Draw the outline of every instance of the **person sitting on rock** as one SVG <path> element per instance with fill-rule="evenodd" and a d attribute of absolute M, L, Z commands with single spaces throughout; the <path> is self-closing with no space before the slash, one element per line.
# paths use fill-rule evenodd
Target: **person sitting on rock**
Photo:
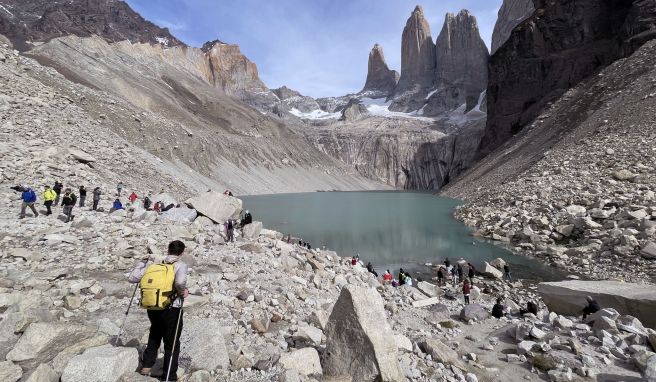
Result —
<path fill-rule="evenodd" d="M 146 196 L 143 201 L 143 206 L 145 210 L 149 210 L 151 206 L 152 203 L 149 196 Z"/>
<path fill-rule="evenodd" d="M 176 296 L 167 308 L 159 310 L 150 309 L 146 311 L 151 325 L 150 327 L 147 346 L 143 354 L 143 365 L 140 374 L 148 376 L 158 357 L 158 351 L 163 340 L 164 346 L 163 369 L 165 378 L 170 369 L 168 381 L 178 381 L 177 374 L 180 345 L 180 336 L 183 326 L 182 307 L 183 301 L 189 294 L 187 287 L 187 281 L 188 265 L 181 261 L 185 246 L 183 242 L 176 240 L 169 243 L 167 256 L 163 264 L 173 264 L 173 288 Z M 140 282 L 146 272 L 151 259 L 147 257 L 137 263 L 128 278 L 129 282 L 135 284 Z"/>
<path fill-rule="evenodd" d="M 383 283 L 390 282 L 393 280 L 393 277 L 390 271 L 388 270 L 387 269 L 383 275 Z"/>
<path fill-rule="evenodd" d="M 123 183 L 121 182 L 120 181 L 117 185 L 117 196 L 120 197 L 123 189 L 124 187 Z"/>
<path fill-rule="evenodd" d="M 115 211 L 124 209 L 124 208 L 120 200 L 120 199 L 117 198 L 113 203 L 112 208 L 111 206 L 110 213 L 111 213 Z"/>
<path fill-rule="evenodd" d="M 530 313 L 534 315 L 537 315 L 538 313 L 538 306 L 535 302 L 531 301 L 529 301 L 528 300 L 526 309 L 520 309 L 520 315 L 524 315 Z"/>
<path fill-rule="evenodd" d="M 368 272 L 373 274 L 376 277 L 378 277 L 378 275 L 373 266 L 371 262 L 368 262 L 367 266 L 366 267 Z"/>
<path fill-rule="evenodd" d="M 584 321 L 587 317 L 587 316 L 597 312 L 597 311 L 601 310 L 601 308 L 597 301 L 592 298 L 591 296 L 587 296 L 586 299 L 587 305 L 583 308 L 582 313 L 583 311 L 583 319 Z"/>
<path fill-rule="evenodd" d="M 240 226 L 243 227 L 248 224 L 251 224 L 253 220 L 251 214 L 247 209 L 243 218 L 240 223 Z"/>
<path fill-rule="evenodd" d="M 33 213 L 34 217 L 38 217 L 39 214 L 36 209 L 34 205 L 37 199 L 36 193 L 29 187 L 24 186 L 20 186 L 19 190 L 21 191 L 21 198 L 22 200 L 20 216 L 21 219 L 25 218 L 26 210 L 29 207 Z"/>
<path fill-rule="evenodd" d="M 411 276 L 410 276 L 408 272 L 405 272 L 404 275 L 404 285 L 413 286 L 413 280 Z"/>
<path fill-rule="evenodd" d="M 161 204 L 159 201 L 155 203 L 153 207 L 153 210 L 159 214 L 161 211 Z"/>
<path fill-rule="evenodd" d="M 53 189 L 49 186 L 45 186 L 45 189 L 43 194 L 44 204 L 47 210 L 46 215 L 51 215 L 52 213 L 51 206 L 53 205 L 55 198 L 56 200 L 57 195 Z"/>
<path fill-rule="evenodd" d="M 497 298 L 496 303 L 493 307 L 492 310 L 492 316 L 498 319 L 502 318 L 504 315 L 505 307 L 502 303 L 502 298 Z"/>
<path fill-rule="evenodd" d="M 95 212 L 97 210 L 101 195 L 102 195 L 102 191 L 101 191 L 100 187 L 95 187 L 93 191 L 93 204 L 92 208 Z"/>
<path fill-rule="evenodd" d="M 66 224 L 74 219 L 72 212 L 77 202 L 77 198 L 70 188 L 67 188 L 64 193 L 62 199 L 63 213 L 66 217 Z"/>
<path fill-rule="evenodd" d="M 469 305 L 470 301 L 470 293 L 471 289 L 470 287 L 469 280 L 465 280 L 463 284 L 463 288 L 462 288 L 464 299 L 465 305 Z"/>
<path fill-rule="evenodd" d="M 129 195 L 128 200 L 131 202 L 129 203 L 134 203 L 138 198 L 138 196 L 134 191 Z"/>

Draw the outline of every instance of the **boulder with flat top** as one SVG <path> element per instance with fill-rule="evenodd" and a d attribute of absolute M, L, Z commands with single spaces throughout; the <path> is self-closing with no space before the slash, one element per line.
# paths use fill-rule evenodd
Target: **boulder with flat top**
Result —
<path fill-rule="evenodd" d="M 647 327 L 656 328 L 656 289 L 645 285 L 613 281 L 588 281 L 573 280 L 560 282 L 543 282 L 538 285 L 538 291 L 549 310 L 562 315 L 578 316 L 582 314 L 582 310 L 586 303 L 586 296 L 591 296 L 599 303 L 602 308 L 613 308 L 623 315 L 630 315 L 637 318 Z"/>
<path fill-rule="evenodd" d="M 207 217 L 216 223 L 222 223 L 229 219 L 238 219 L 242 209 L 242 200 L 217 192 L 211 191 L 191 198 L 186 201 L 186 204 L 195 209 L 200 214 Z"/>

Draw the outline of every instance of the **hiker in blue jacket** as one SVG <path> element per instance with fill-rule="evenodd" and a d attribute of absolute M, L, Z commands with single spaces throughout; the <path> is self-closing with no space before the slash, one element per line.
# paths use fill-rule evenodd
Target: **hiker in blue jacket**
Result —
<path fill-rule="evenodd" d="M 22 192 L 21 196 L 22 202 L 21 208 L 20 219 L 25 218 L 26 208 L 28 207 L 33 211 L 34 217 L 38 217 L 38 213 L 34 205 L 37 199 L 36 193 L 29 187 L 22 186 L 21 188 Z"/>

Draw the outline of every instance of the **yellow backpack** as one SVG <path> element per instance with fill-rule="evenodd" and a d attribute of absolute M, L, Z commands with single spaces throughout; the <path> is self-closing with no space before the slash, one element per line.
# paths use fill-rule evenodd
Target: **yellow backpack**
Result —
<path fill-rule="evenodd" d="M 139 285 L 141 289 L 141 298 L 140 307 L 150 310 L 162 310 L 167 308 L 172 302 L 171 298 L 175 293 L 174 287 L 175 273 L 173 264 L 151 264 L 146 270 L 144 275 L 141 280 Z"/>

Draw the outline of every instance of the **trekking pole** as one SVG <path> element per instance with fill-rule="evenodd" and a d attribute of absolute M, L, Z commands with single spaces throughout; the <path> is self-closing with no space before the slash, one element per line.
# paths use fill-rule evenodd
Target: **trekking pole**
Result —
<path fill-rule="evenodd" d="M 136 284 L 133 293 L 126 311 L 125 314 L 122 324 L 119 330 L 119 332 L 116 338 L 114 346 L 118 346 L 118 342 L 122 334 L 125 325 L 127 320 L 128 315 L 138 288 L 139 284 Z"/>
<path fill-rule="evenodd" d="M 178 335 L 179 328 L 183 310 L 184 298 L 180 297 L 181 302 L 180 307 L 179 313 L 176 326 L 176 330 L 174 336 L 173 346 L 171 352 L 168 368 L 165 380 L 165 382 L 169 382 L 169 380 L 172 364 L 173 358 L 175 354 L 175 352 L 176 342 L 179 340 Z"/>

